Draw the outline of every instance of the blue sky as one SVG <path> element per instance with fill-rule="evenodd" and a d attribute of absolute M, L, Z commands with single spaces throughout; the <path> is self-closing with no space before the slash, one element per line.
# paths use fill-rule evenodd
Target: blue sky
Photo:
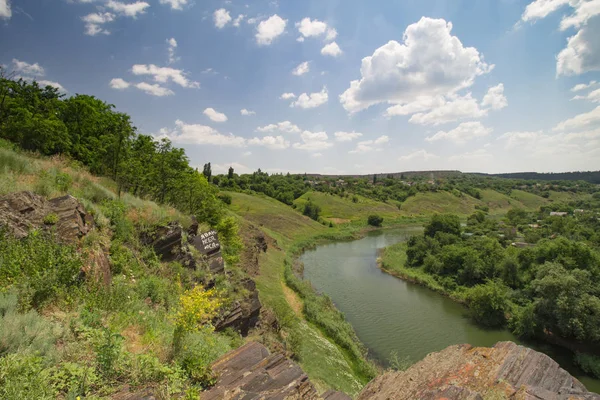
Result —
<path fill-rule="evenodd" d="M 486 172 L 600 170 L 600 83 L 600 16 L 600 0 L 451 0 L 378 1 L 336 0 L 277 1 L 109 0 L 0 0 L 0 62 L 22 77 L 61 86 L 67 95 L 78 93 L 93 94 L 131 115 L 140 133 L 169 137 L 177 145 L 185 148 L 194 166 L 210 161 L 217 172 L 224 172 L 231 164 L 240 174 L 261 168 L 269 172 L 367 173 L 430 169 L 451 169 Z"/>

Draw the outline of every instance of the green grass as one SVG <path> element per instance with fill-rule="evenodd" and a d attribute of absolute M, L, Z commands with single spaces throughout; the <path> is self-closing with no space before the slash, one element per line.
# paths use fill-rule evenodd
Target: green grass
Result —
<path fill-rule="evenodd" d="M 304 205 L 309 199 L 321 208 L 321 216 L 326 219 L 331 220 L 333 219 L 334 223 L 339 222 L 362 220 L 366 221 L 368 216 L 374 214 L 380 215 L 386 219 L 392 219 L 397 218 L 400 214 L 397 206 L 384 203 L 369 199 L 362 196 L 356 196 L 359 202 L 353 203 L 351 195 L 347 198 L 343 198 L 334 195 L 318 192 L 308 192 L 293 202 L 299 210 L 302 210 Z"/>
<path fill-rule="evenodd" d="M 491 214 L 504 214 L 512 208 L 525 208 L 525 206 L 519 201 L 508 196 L 504 194 L 491 189 L 484 189 L 480 191 L 481 197 L 481 201 L 484 205 L 488 206 Z"/>
<path fill-rule="evenodd" d="M 469 215 L 475 211 L 475 205 L 481 205 L 480 201 L 466 194 L 461 197 L 457 197 L 451 193 L 444 191 L 437 192 L 417 193 L 417 195 L 409 197 L 401 206 L 402 213 L 405 215 L 428 215 L 436 213 L 451 213 L 465 216 Z"/>
<path fill-rule="evenodd" d="M 531 210 L 537 210 L 539 207 L 547 204 L 548 200 L 534 194 L 519 190 L 512 190 L 510 197 L 520 202 L 527 208 Z"/>
<path fill-rule="evenodd" d="M 572 201 L 589 199 L 591 196 L 591 194 L 585 193 L 560 192 L 557 191 L 550 191 L 550 195 L 548 199 L 553 202 L 558 202 L 567 203 Z"/>
<path fill-rule="evenodd" d="M 318 234 L 328 229 L 321 224 L 295 211 L 290 207 L 276 200 L 263 195 L 249 195 L 241 193 L 232 192 L 228 192 L 232 198 L 232 203 L 229 208 L 239 215 L 270 233 L 281 235 L 290 240 L 295 240 L 299 237 L 304 237 Z"/>

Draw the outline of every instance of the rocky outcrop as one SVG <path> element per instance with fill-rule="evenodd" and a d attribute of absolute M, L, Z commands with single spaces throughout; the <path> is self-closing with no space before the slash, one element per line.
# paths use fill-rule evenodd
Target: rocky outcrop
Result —
<path fill-rule="evenodd" d="M 181 252 L 183 235 L 183 228 L 178 222 L 171 222 L 166 225 L 161 225 L 157 226 L 151 231 L 142 233 L 141 237 L 140 237 L 142 244 L 147 245 L 152 247 L 157 255 L 164 261 L 173 261 L 177 259 Z"/>
<path fill-rule="evenodd" d="M 88 233 L 93 226 L 93 217 L 86 212 L 82 204 L 75 198 L 69 195 L 47 200 L 43 197 L 32 192 L 26 191 L 13 193 L 0 197 L 0 226 L 4 226 L 17 238 L 24 238 L 31 229 L 40 229 L 55 230 L 58 239 L 67 243 L 72 243 Z"/>
<path fill-rule="evenodd" d="M 266 347 L 256 342 L 251 342 L 227 354 L 213 364 L 213 371 L 218 378 L 214 388 L 202 393 L 202 400 L 256 400 L 260 399 L 313 400 L 321 399 L 332 400 L 350 400 L 350 397 L 338 392 L 327 392 L 323 396 L 319 396 L 315 388 L 309 380 L 307 376 L 298 365 L 280 354 L 270 354 Z"/>
<path fill-rule="evenodd" d="M 376 378 L 366 386 L 359 396 L 357 400 L 418 399 L 433 399 L 482 400 L 487 398 L 525 400 L 600 400 L 600 395 L 588 392 L 582 384 L 559 366 L 554 360 L 543 354 L 511 342 L 500 342 L 491 348 L 473 347 L 469 345 L 459 345 L 451 346 L 440 352 L 433 353 L 404 372 L 389 372 Z"/>
<path fill-rule="evenodd" d="M 245 337 L 248 333 L 249 329 L 255 327 L 259 319 L 261 308 L 258 291 L 257 292 L 255 283 L 251 278 L 246 278 L 239 285 L 248 292 L 248 296 L 241 302 L 236 302 L 230 310 L 220 317 L 219 321 L 216 324 L 216 330 L 221 331 L 227 328 L 231 328 L 239 332 Z"/>

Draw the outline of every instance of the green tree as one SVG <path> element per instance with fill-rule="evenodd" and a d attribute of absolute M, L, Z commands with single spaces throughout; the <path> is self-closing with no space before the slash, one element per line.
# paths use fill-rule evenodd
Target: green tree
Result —
<path fill-rule="evenodd" d="M 508 309 L 508 290 L 500 281 L 490 280 L 484 284 L 476 285 L 467 292 L 466 298 L 472 317 L 479 323 L 485 326 L 492 327 L 498 327 L 504 325 L 506 321 L 506 312 Z"/>
<path fill-rule="evenodd" d="M 443 232 L 459 236 L 461 233 L 461 226 L 459 217 L 457 215 L 447 214 L 434 214 L 431 218 L 428 224 L 425 225 L 424 236 L 434 237 L 437 232 Z"/>
<path fill-rule="evenodd" d="M 228 179 L 233 180 L 234 176 L 234 171 L 233 167 L 230 166 L 228 172 Z"/>

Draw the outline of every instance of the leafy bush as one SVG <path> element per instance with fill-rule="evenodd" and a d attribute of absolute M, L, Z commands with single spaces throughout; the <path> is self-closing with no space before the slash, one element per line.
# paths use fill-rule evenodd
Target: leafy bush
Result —
<path fill-rule="evenodd" d="M 379 227 L 381 226 L 383 221 L 383 217 L 376 215 L 370 215 L 368 218 L 368 224 L 375 227 Z"/>
<path fill-rule="evenodd" d="M 318 205 L 314 204 L 311 200 L 309 200 L 305 203 L 303 211 L 303 215 L 307 216 L 316 221 L 318 221 L 320 215 L 321 209 Z"/>
<path fill-rule="evenodd" d="M 197 286 L 191 290 L 185 292 L 180 298 L 179 309 L 175 316 L 175 323 L 177 328 L 184 332 L 193 332 L 198 330 L 205 326 L 210 326 L 210 321 L 216 316 L 219 309 L 222 305 L 222 301 L 215 289 L 208 290 L 204 290 L 201 286 Z"/>
<path fill-rule="evenodd" d="M 58 190 L 62 192 L 68 192 L 72 185 L 73 181 L 72 177 L 67 173 L 61 172 L 57 172 L 55 178 L 55 184 Z"/>
<path fill-rule="evenodd" d="M 498 281 L 488 281 L 486 284 L 476 285 L 467 292 L 466 298 L 469 305 L 470 311 L 473 317 L 477 322 L 489 327 L 496 327 L 504 325 L 506 321 L 505 314 L 508 308 L 508 300 L 507 289 L 503 284 Z"/>
<path fill-rule="evenodd" d="M 0 398 L 4 400 L 20 400 L 24 399 L 51 400 L 55 399 L 56 394 L 54 389 L 48 383 L 49 374 L 47 369 L 45 369 L 44 361 L 41 357 L 22 353 L 18 353 L 0 357 Z"/>
<path fill-rule="evenodd" d="M 199 384 L 204 387 L 211 386 L 215 381 L 215 377 L 211 370 L 211 364 L 220 356 L 231 350 L 228 339 L 214 333 L 210 327 L 204 327 L 193 332 L 184 335 L 181 342 L 181 345 L 176 354 L 175 359 L 178 364 L 184 369 L 192 381 Z"/>
<path fill-rule="evenodd" d="M 575 362 L 584 372 L 597 378 L 600 378 L 600 357 L 589 354 L 577 352 L 575 356 Z"/>
<path fill-rule="evenodd" d="M 81 257 L 72 246 L 57 243 L 51 236 L 39 231 L 32 231 L 25 239 L 18 240 L 8 234 L 0 232 L 0 280 L 0 286 L 7 286 L 13 284 L 17 284 L 22 288 L 24 296 L 28 297 L 27 302 L 35 307 L 39 307 L 44 303 L 54 298 L 60 293 L 79 283 L 78 277 L 82 264 Z"/>
<path fill-rule="evenodd" d="M 54 213 L 49 213 L 51 214 L 46 215 L 43 220 L 43 223 L 47 225 L 55 225 L 57 222 L 58 224 L 59 219 L 58 215 Z"/>
<path fill-rule="evenodd" d="M 95 345 L 96 358 L 99 372 L 103 375 L 108 378 L 115 376 L 117 372 L 116 368 L 118 360 L 121 354 L 123 338 L 120 334 L 113 332 L 105 328 L 103 331 L 103 336 L 100 342 Z"/>
<path fill-rule="evenodd" d="M 133 224 L 126 218 L 125 214 L 127 210 L 127 206 L 124 202 L 116 200 L 105 200 L 102 205 L 102 209 L 105 216 L 110 220 L 113 233 L 113 238 L 125 242 L 131 240 L 133 236 L 134 228 Z"/>
<path fill-rule="evenodd" d="M 425 236 L 434 237 L 437 232 L 442 232 L 449 233 L 455 235 L 461 235 L 461 226 L 459 217 L 455 215 L 449 214 L 436 214 L 431 217 L 430 222 L 425 225 L 425 230 L 424 232 Z"/>
<path fill-rule="evenodd" d="M 67 396 L 67 398 L 74 398 L 77 396 L 86 396 L 101 382 L 99 377 L 96 374 L 93 368 L 76 363 L 70 362 L 64 362 L 57 366 L 50 368 L 48 372 L 50 385 L 59 393 Z"/>
<path fill-rule="evenodd" d="M 58 326 L 40 316 L 37 312 L 32 310 L 25 313 L 20 313 L 17 311 L 18 305 L 18 299 L 16 293 L 12 291 L 0 295 L 0 357 L 19 352 L 25 354 L 32 354 L 43 357 L 51 356 L 54 351 L 54 347 L 60 333 Z"/>
<path fill-rule="evenodd" d="M 231 205 L 232 201 L 232 198 L 230 194 L 224 193 L 220 193 L 218 196 L 219 199 L 224 203 L 228 205 Z"/>

